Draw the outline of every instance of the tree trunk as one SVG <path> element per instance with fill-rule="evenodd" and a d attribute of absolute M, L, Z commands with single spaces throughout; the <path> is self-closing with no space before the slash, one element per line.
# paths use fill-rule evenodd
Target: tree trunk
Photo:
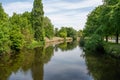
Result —
<path fill-rule="evenodd" d="M 108 36 L 106 36 L 106 42 L 108 42 Z"/>
<path fill-rule="evenodd" d="M 116 42 L 118 45 L 119 41 L 119 35 L 120 34 L 116 33 Z"/>

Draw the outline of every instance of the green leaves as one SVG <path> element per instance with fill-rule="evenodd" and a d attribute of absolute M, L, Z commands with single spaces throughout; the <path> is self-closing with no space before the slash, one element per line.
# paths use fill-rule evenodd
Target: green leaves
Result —
<path fill-rule="evenodd" d="M 64 38 L 65 40 L 67 36 L 67 32 L 65 27 L 63 27 L 59 30 L 58 34 L 59 36 Z"/>
<path fill-rule="evenodd" d="M 9 49 L 10 42 L 9 37 L 9 27 L 4 25 L 0 25 L 0 54 L 4 52 L 7 52 Z"/>
<path fill-rule="evenodd" d="M 32 26 L 34 30 L 34 37 L 36 41 L 40 42 L 40 41 L 44 42 L 45 40 L 44 41 L 45 34 L 43 24 L 43 20 L 44 14 L 43 7 L 42 0 L 34 0 L 34 2 L 32 12 Z"/>
<path fill-rule="evenodd" d="M 114 0 L 104 0 L 104 4 L 95 8 L 89 15 L 87 20 L 83 33 L 84 31 L 84 36 L 89 37 L 90 37 L 95 34 L 97 34 L 103 37 L 104 39 L 104 37 L 113 36 L 113 35 L 116 36 L 116 43 L 118 43 L 118 39 L 120 32 L 120 26 L 119 28 L 120 22 L 120 1 L 118 0 L 112 1 Z"/>
<path fill-rule="evenodd" d="M 49 38 L 52 38 L 54 35 L 54 27 L 49 18 L 48 17 L 44 17 L 43 21 L 43 25 L 45 32 L 45 36 Z"/>
<path fill-rule="evenodd" d="M 16 26 L 18 25 L 12 25 L 12 26 L 10 34 L 11 45 L 11 49 L 16 50 L 20 50 L 23 46 L 24 41 L 23 36 L 20 31 L 20 29 Z"/>
<path fill-rule="evenodd" d="M 101 41 L 101 36 L 100 36 L 96 34 L 94 34 L 91 38 L 87 40 L 85 45 L 85 49 L 92 52 L 97 52 L 95 51 L 100 52 L 104 52 L 103 44 L 104 46 L 104 44 L 102 40 Z"/>

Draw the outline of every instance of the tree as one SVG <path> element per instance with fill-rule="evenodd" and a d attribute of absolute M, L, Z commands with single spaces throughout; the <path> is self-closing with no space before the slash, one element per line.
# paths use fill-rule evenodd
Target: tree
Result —
<path fill-rule="evenodd" d="M 114 33 L 116 36 L 116 41 L 117 45 L 119 41 L 120 27 L 119 24 L 120 26 L 120 1 L 118 4 L 114 6 L 112 11 L 111 18 L 111 22 L 113 22 L 112 27 L 114 28 L 112 29 Z"/>
<path fill-rule="evenodd" d="M 100 31 L 101 24 L 100 19 L 99 20 L 102 9 L 102 6 L 99 6 L 95 8 L 88 16 L 88 17 L 85 27 L 83 31 L 84 32 L 84 36 L 91 36 L 95 33 L 97 33 L 95 31 L 99 28 Z M 101 35 L 101 34 L 100 33 L 100 35 Z"/>
<path fill-rule="evenodd" d="M 21 32 L 24 36 L 24 38 L 26 45 L 29 45 L 32 41 L 34 38 L 34 34 L 33 36 L 34 32 L 32 28 L 32 24 L 31 20 L 32 22 L 31 17 L 31 12 L 25 12 L 20 16 L 21 20 Z"/>
<path fill-rule="evenodd" d="M 99 18 L 101 23 L 101 27 L 103 31 L 103 34 L 106 38 L 106 42 L 108 42 L 108 36 L 109 36 L 113 33 L 111 23 L 112 25 L 110 18 L 111 13 L 110 15 L 111 9 L 111 7 L 106 5 L 102 5 L 102 10 Z"/>
<path fill-rule="evenodd" d="M 107 5 L 114 5 L 118 3 L 120 1 L 118 0 L 103 0 L 104 4 Z"/>
<path fill-rule="evenodd" d="M 7 22 L 8 20 L 8 16 L 4 11 L 3 6 L 2 8 L 2 3 L 0 3 L 0 24 L 2 24 L 2 22 Z"/>
<path fill-rule="evenodd" d="M 74 41 L 75 40 L 77 39 L 77 31 L 71 27 L 66 27 L 67 35 L 67 37 L 72 37 Z"/>
<path fill-rule="evenodd" d="M 34 0 L 33 8 L 32 11 L 32 15 L 31 13 L 32 17 L 32 26 L 34 30 L 34 37 L 36 41 L 40 42 L 40 41 L 44 43 L 44 36 L 45 36 L 43 24 L 43 20 L 44 14 L 43 7 L 42 0 Z"/>
<path fill-rule="evenodd" d="M 77 33 L 78 38 L 79 37 L 82 37 L 83 35 L 83 30 L 79 30 Z"/>
<path fill-rule="evenodd" d="M 10 33 L 9 28 L 8 15 L 5 13 L 1 3 L 0 4 L 0 54 L 9 50 L 10 41 L 9 38 L 9 31 Z"/>
<path fill-rule="evenodd" d="M 45 30 L 45 36 L 49 38 L 52 38 L 54 35 L 54 26 L 53 25 L 48 17 L 44 17 L 43 26 Z"/>
<path fill-rule="evenodd" d="M 59 30 L 58 34 L 59 36 L 64 38 L 65 40 L 67 36 L 67 32 L 65 27 L 63 27 Z"/>
<path fill-rule="evenodd" d="M 23 33 L 22 35 L 21 30 L 24 30 L 22 28 L 25 28 L 21 25 L 24 23 L 21 23 L 21 19 L 19 14 L 14 13 L 12 17 L 9 19 L 10 23 L 10 37 L 11 45 L 10 46 L 12 50 L 19 50 L 24 46 L 23 42 L 24 44 Z M 21 27 L 21 26 L 22 26 L 23 27 Z"/>

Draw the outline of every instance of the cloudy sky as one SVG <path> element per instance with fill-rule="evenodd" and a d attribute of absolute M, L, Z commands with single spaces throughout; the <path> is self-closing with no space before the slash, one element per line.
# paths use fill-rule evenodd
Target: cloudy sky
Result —
<path fill-rule="evenodd" d="M 83 29 L 87 18 L 87 16 L 93 9 L 99 5 L 103 4 L 102 3 L 102 0 L 43 0 L 43 4 L 44 8 L 45 16 L 48 16 L 51 20 L 54 25 L 54 26 L 59 28 L 63 26 L 66 26 L 75 28 L 76 30 Z M 6 12 L 7 13 L 11 16 L 13 12 L 20 13 L 22 13 L 26 11 L 31 11 L 32 9 L 33 4 L 33 0 L 0 0 L 0 3 L 1 1 Z"/>

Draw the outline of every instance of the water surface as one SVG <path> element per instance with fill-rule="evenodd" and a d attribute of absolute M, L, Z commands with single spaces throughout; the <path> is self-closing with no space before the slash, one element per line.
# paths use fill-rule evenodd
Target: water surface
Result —
<path fill-rule="evenodd" d="M 0 80 L 120 80 L 120 76 L 119 78 L 120 72 L 120 64 L 119 66 L 120 61 L 117 59 L 112 58 L 104 55 L 96 55 L 84 54 L 83 49 L 79 46 L 77 42 L 72 42 L 70 43 L 64 43 L 57 45 L 50 46 L 46 48 L 44 47 L 36 48 L 33 50 L 27 50 L 25 49 L 15 55 L 9 56 L 5 58 L 1 58 L 0 61 Z"/>

